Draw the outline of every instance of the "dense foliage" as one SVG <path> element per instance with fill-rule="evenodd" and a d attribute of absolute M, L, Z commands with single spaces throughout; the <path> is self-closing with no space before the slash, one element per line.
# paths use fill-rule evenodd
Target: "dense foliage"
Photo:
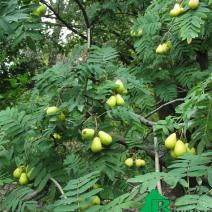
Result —
<path fill-rule="evenodd" d="M 0 90 L 1 109 L 0 114 L 0 211 L 112 211 L 117 212 L 126 209 L 142 208 L 146 197 L 151 190 L 156 188 L 166 197 L 172 201 L 171 208 L 178 210 L 195 210 L 212 211 L 212 64 L 212 0 L 201 0 L 195 8 L 191 8 L 189 0 L 178 1 L 168 0 L 141 1 L 137 0 L 121 1 L 108 0 L 104 1 L 91 0 L 57 1 L 1 0 L 0 5 L 0 62 L 0 75 L 1 79 Z M 83 129 L 94 129 L 96 138 L 99 131 L 104 131 L 112 137 L 112 142 L 109 146 L 110 141 L 100 142 L 93 148 L 93 135 L 87 137 L 83 135 Z M 170 134 L 188 145 L 185 151 L 181 154 L 175 148 L 178 144 L 173 145 L 174 150 L 168 151 L 163 143 Z M 178 6 L 179 11 L 176 16 L 169 11 Z M 117 80 L 123 82 L 124 90 L 120 90 Z M 132 165 L 137 159 L 142 159 L 141 165 Z M 115 100 L 107 101 L 112 96 L 116 96 Z M 120 94 L 121 99 L 116 98 Z"/>

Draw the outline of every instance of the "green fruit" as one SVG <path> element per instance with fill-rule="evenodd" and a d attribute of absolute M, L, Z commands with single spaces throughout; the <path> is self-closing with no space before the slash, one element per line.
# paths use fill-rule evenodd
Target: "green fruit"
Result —
<path fill-rule="evenodd" d="M 35 168 L 32 168 L 28 171 L 27 171 L 26 175 L 27 173 L 27 178 L 30 179 L 31 179 L 32 173 L 34 169 Z"/>
<path fill-rule="evenodd" d="M 129 167 L 132 167 L 134 162 L 133 163 L 133 159 L 131 158 L 129 158 L 125 160 L 125 165 Z"/>
<path fill-rule="evenodd" d="M 13 177 L 16 178 L 20 178 L 21 174 L 22 174 L 23 170 L 20 166 L 19 168 L 16 168 L 13 173 Z"/>
<path fill-rule="evenodd" d="M 91 151 L 95 153 L 102 151 L 103 147 L 102 148 L 102 144 L 99 137 L 95 137 L 92 142 L 91 145 Z"/>
<path fill-rule="evenodd" d="M 122 94 L 125 90 L 125 88 L 121 80 L 117 79 L 119 80 L 116 80 L 115 84 L 119 86 L 115 89 L 117 93 L 118 92 L 120 94 Z"/>
<path fill-rule="evenodd" d="M 125 102 L 121 95 L 119 94 L 117 94 L 116 97 L 116 103 L 118 106 L 122 106 L 126 103 Z"/>
<path fill-rule="evenodd" d="M 99 196 L 94 196 L 92 199 L 92 204 L 95 205 L 100 205 L 101 204 L 101 200 L 100 200 Z"/>
<path fill-rule="evenodd" d="M 55 106 L 51 106 L 53 107 L 48 107 L 46 111 L 47 116 L 48 115 L 52 115 L 56 114 L 59 110 L 60 109 Z"/>
<path fill-rule="evenodd" d="M 188 4 L 189 8 L 192 9 L 196 9 L 199 5 L 199 0 L 190 0 Z"/>
<path fill-rule="evenodd" d="M 89 139 L 93 138 L 94 134 L 95 134 L 95 130 L 94 129 L 86 128 L 82 130 L 82 138 L 85 139 Z"/>
<path fill-rule="evenodd" d="M 171 133 L 173 134 L 169 135 L 165 141 L 165 147 L 168 149 L 173 149 L 174 148 L 177 141 L 176 134 L 177 133 Z"/>
<path fill-rule="evenodd" d="M 112 142 L 112 138 L 109 134 L 104 132 L 105 131 L 99 131 L 98 135 L 102 144 L 105 145 L 110 145 Z"/>
<path fill-rule="evenodd" d="M 56 133 L 54 133 L 53 136 L 55 140 L 56 141 L 62 140 L 60 139 L 62 138 L 60 134 Z"/>
<path fill-rule="evenodd" d="M 94 189 L 102 188 L 101 187 L 101 185 L 99 184 L 95 184 L 91 187 Z"/>
<path fill-rule="evenodd" d="M 196 151 L 194 147 L 190 148 L 189 149 L 189 144 L 187 143 L 185 144 L 187 152 L 194 155 L 196 154 Z"/>
<path fill-rule="evenodd" d="M 159 44 L 159 45 L 156 50 L 157 55 L 158 54 L 162 54 L 164 49 L 163 48 L 162 44 Z"/>
<path fill-rule="evenodd" d="M 136 32 L 132 30 L 131 29 L 130 34 L 133 38 L 134 37 L 136 36 Z"/>
<path fill-rule="evenodd" d="M 135 162 L 136 167 L 141 167 L 146 165 L 144 164 L 146 164 L 144 160 L 140 159 L 136 159 Z"/>
<path fill-rule="evenodd" d="M 136 34 L 137 37 L 139 37 L 143 35 L 143 29 L 139 29 Z"/>
<path fill-rule="evenodd" d="M 46 6 L 43 4 L 41 4 L 37 9 L 37 14 L 38 12 L 39 16 L 43 16 L 46 12 Z"/>
<path fill-rule="evenodd" d="M 172 150 L 171 149 L 170 154 L 172 158 L 176 158 L 177 157 L 174 152 L 174 150 Z"/>
<path fill-rule="evenodd" d="M 116 106 L 116 97 L 115 96 L 111 96 L 107 101 L 106 103 L 109 107 L 114 108 L 112 107 Z"/>
<path fill-rule="evenodd" d="M 176 144 L 174 148 L 174 153 L 176 156 L 177 157 L 183 155 L 185 152 L 186 154 L 186 147 L 184 143 L 180 140 L 177 140 Z"/>
<path fill-rule="evenodd" d="M 24 185 L 28 184 L 29 181 L 26 173 L 22 173 L 19 179 L 19 183 L 22 185 Z"/>
<path fill-rule="evenodd" d="M 65 116 L 63 112 L 61 112 L 59 116 L 58 114 L 58 120 L 62 122 L 65 121 Z"/>

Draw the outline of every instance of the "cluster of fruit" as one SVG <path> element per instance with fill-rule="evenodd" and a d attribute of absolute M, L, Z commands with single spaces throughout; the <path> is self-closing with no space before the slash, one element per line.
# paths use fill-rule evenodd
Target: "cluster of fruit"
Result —
<path fill-rule="evenodd" d="M 126 94 L 127 92 L 127 91 L 123 84 L 121 80 L 116 80 L 115 84 L 118 86 L 115 88 L 115 92 L 118 94 L 112 96 L 107 100 L 106 104 L 110 107 L 112 108 L 116 106 L 116 105 L 118 106 L 122 106 L 126 103 L 125 102 L 121 95 L 119 94 Z"/>
<path fill-rule="evenodd" d="M 131 36 L 134 37 L 139 37 L 143 35 L 143 29 L 139 29 L 139 30 L 134 31 L 136 30 L 131 30 L 130 33 Z"/>
<path fill-rule="evenodd" d="M 189 144 L 187 143 L 182 142 L 184 141 L 178 140 L 177 139 L 176 133 L 171 133 L 173 134 L 169 135 L 165 141 L 165 146 L 166 148 L 171 150 L 170 153 L 173 158 L 177 158 L 178 156 L 182 156 L 183 154 L 188 153 L 195 155 L 196 153 L 196 151 L 194 147 L 190 148 L 189 149 Z"/>
<path fill-rule="evenodd" d="M 55 106 L 50 106 L 52 107 L 48 107 L 46 110 L 46 115 L 48 116 L 52 116 L 57 115 L 57 117 L 58 121 L 62 121 L 61 122 L 65 121 L 65 116 L 63 112 L 62 111 L 61 113 L 59 108 Z"/>
<path fill-rule="evenodd" d="M 167 41 L 167 42 L 160 44 L 159 45 L 156 50 L 156 53 L 159 54 L 165 54 L 166 53 L 171 49 L 172 45 L 170 41 Z"/>
<path fill-rule="evenodd" d="M 137 167 L 141 167 L 145 166 L 146 162 L 145 164 L 145 160 L 139 159 L 135 159 L 135 161 L 132 159 L 134 158 L 127 158 L 125 161 L 125 165 L 129 167 L 132 167 L 134 164 L 135 162 L 135 166 Z"/>
<path fill-rule="evenodd" d="M 174 6 L 174 8 L 170 11 L 170 15 L 173 17 L 176 17 L 183 13 L 185 11 L 183 7 L 178 3 L 177 2 Z M 188 5 L 189 8 L 192 9 L 196 9 L 199 5 L 199 0 L 189 0 Z"/>
<path fill-rule="evenodd" d="M 111 144 L 112 142 L 112 137 L 107 133 L 103 131 L 99 131 L 98 134 L 99 135 L 95 137 L 93 136 L 95 135 L 95 131 L 94 129 L 86 128 L 84 130 L 83 128 L 81 135 L 82 133 L 82 138 L 85 139 L 92 139 L 93 137 L 95 138 L 92 140 L 91 147 L 90 146 L 91 150 L 91 151 L 95 153 L 99 152 L 103 150 L 103 145 L 107 146 Z"/>
<path fill-rule="evenodd" d="M 28 169 L 23 166 L 19 166 L 21 167 L 16 168 L 13 173 L 13 177 L 19 180 L 20 185 L 27 185 L 29 182 L 30 177 L 32 170 L 32 169 L 29 171 L 26 170 Z"/>

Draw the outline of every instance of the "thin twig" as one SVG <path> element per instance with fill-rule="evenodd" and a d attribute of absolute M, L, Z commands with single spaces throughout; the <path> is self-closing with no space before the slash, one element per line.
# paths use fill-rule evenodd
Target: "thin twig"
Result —
<path fill-rule="evenodd" d="M 58 182 L 56 180 L 56 178 L 55 180 L 52 176 L 50 179 L 55 185 L 58 189 L 64 198 L 67 199 L 67 197 L 64 192 L 62 188 Z"/>
<path fill-rule="evenodd" d="M 145 118 L 147 118 L 151 116 L 153 114 L 157 112 L 164 107 L 168 105 L 172 104 L 176 102 L 182 101 L 186 100 L 183 98 L 180 98 L 173 100 L 162 105 L 157 108 L 151 112 L 146 115 Z"/>
<path fill-rule="evenodd" d="M 158 148 L 157 137 L 154 137 L 154 144 L 155 158 L 155 170 L 156 172 L 160 172 L 160 166 L 159 161 Z M 161 181 L 158 181 L 157 186 L 158 191 L 161 195 L 162 194 L 162 190 Z"/>
<path fill-rule="evenodd" d="M 67 28 L 82 38 L 86 40 L 87 40 L 87 37 L 74 28 L 74 27 L 73 25 L 69 23 L 69 24 L 57 13 L 53 7 L 43 0 L 39 1 L 41 2 L 47 6 L 49 10 L 51 10 L 59 21 L 64 24 Z"/>

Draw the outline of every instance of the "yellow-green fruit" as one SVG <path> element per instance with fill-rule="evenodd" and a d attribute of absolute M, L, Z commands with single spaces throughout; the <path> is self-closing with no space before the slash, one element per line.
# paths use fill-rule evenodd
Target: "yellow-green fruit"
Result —
<path fill-rule="evenodd" d="M 183 155 L 185 152 L 186 154 L 186 147 L 184 143 L 180 140 L 177 140 L 176 144 L 174 148 L 174 153 L 176 156 L 177 157 Z"/>
<path fill-rule="evenodd" d="M 43 16 L 46 12 L 46 6 L 43 4 L 42 4 L 36 9 L 38 10 L 36 10 L 39 15 L 39 16 Z"/>
<path fill-rule="evenodd" d="M 117 94 L 116 97 L 116 103 L 118 106 L 122 106 L 126 103 L 125 102 L 121 95 L 119 94 Z"/>
<path fill-rule="evenodd" d="M 107 133 L 103 131 L 99 131 L 98 135 L 102 144 L 105 145 L 110 145 L 112 142 L 112 137 Z"/>
<path fill-rule="evenodd" d="M 29 181 L 26 173 L 22 173 L 19 179 L 19 183 L 22 185 L 24 185 L 28 184 Z"/>
<path fill-rule="evenodd" d="M 132 30 L 131 29 L 130 34 L 132 37 L 136 36 L 136 32 Z"/>
<path fill-rule="evenodd" d="M 101 185 L 99 184 L 95 184 L 91 187 L 94 189 L 102 188 L 101 187 Z"/>
<path fill-rule="evenodd" d="M 129 158 L 125 160 L 125 165 L 129 167 L 132 167 L 134 162 L 133 163 L 133 159 L 131 158 Z"/>
<path fill-rule="evenodd" d="M 137 37 L 139 37 L 143 35 L 143 29 L 139 29 L 136 34 Z"/>
<path fill-rule="evenodd" d="M 157 55 L 158 54 L 162 54 L 164 49 L 162 45 L 163 44 L 159 44 L 159 45 L 156 50 Z"/>
<path fill-rule="evenodd" d="M 58 120 L 62 122 L 65 121 L 65 117 L 64 113 L 60 112 L 62 113 L 59 115 L 58 116 Z"/>
<path fill-rule="evenodd" d="M 188 4 L 190 9 L 196 9 L 199 5 L 199 0 L 190 0 Z"/>
<path fill-rule="evenodd" d="M 194 147 L 190 148 L 189 149 L 189 144 L 187 143 L 185 144 L 187 152 L 194 155 L 196 154 L 196 151 Z"/>
<path fill-rule="evenodd" d="M 93 138 L 94 134 L 95 134 L 95 130 L 94 129 L 86 128 L 82 130 L 82 138 L 85 139 L 89 139 Z"/>
<path fill-rule="evenodd" d="M 60 139 L 62 138 L 60 134 L 56 133 L 54 133 L 53 136 L 56 141 L 62 140 Z"/>
<path fill-rule="evenodd" d="M 146 164 L 144 160 L 140 159 L 136 159 L 135 162 L 136 167 L 141 167 L 146 165 L 144 164 Z"/>
<path fill-rule="evenodd" d="M 23 170 L 20 166 L 19 168 L 16 168 L 13 173 L 13 177 L 16 178 L 20 178 L 21 174 L 22 174 Z"/>
<path fill-rule="evenodd" d="M 116 92 L 119 92 L 117 93 L 122 94 L 125 90 L 125 88 L 122 81 L 118 79 L 119 80 L 116 80 L 115 84 L 119 86 L 116 88 Z"/>
<path fill-rule="evenodd" d="M 52 107 L 48 107 L 46 111 L 46 114 L 49 115 L 53 115 L 59 111 L 59 108 L 55 106 L 50 106 Z"/>
<path fill-rule="evenodd" d="M 101 200 L 100 200 L 99 196 L 94 196 L 92 199 L 92 204 L 95 205 L 100 205 L 101 204 Z"/>
<path fill-rule="evenodd" d="M 171 149 L 170 154 L 172 158 L 176 158 L 177 157 L 174 152 L 174 150 L 172 150 Z"/>
<path fill-rule="evenodd" d="M 116 106 L 116 97 L 115 96 L 111 96 L 107 101 L 106 103 L 109 107 L 114 108 L 112 107 Z"/>
<path fill-rule="evenodd" d="M 102 151 L 103 147 L 102 148 L 102 144 L 99 137 L 95 137 L 92 142 L 91 145 L 91 151 L 95 153 Z"/>
<path fill-rule="evenodd" d="M 176 134 L 177 133 L 171 133 L 173 134 L 169 135 L 165 141 L 165 147 L 168 149 L 173 149 L 174 148 L 177 141 Z"/>

